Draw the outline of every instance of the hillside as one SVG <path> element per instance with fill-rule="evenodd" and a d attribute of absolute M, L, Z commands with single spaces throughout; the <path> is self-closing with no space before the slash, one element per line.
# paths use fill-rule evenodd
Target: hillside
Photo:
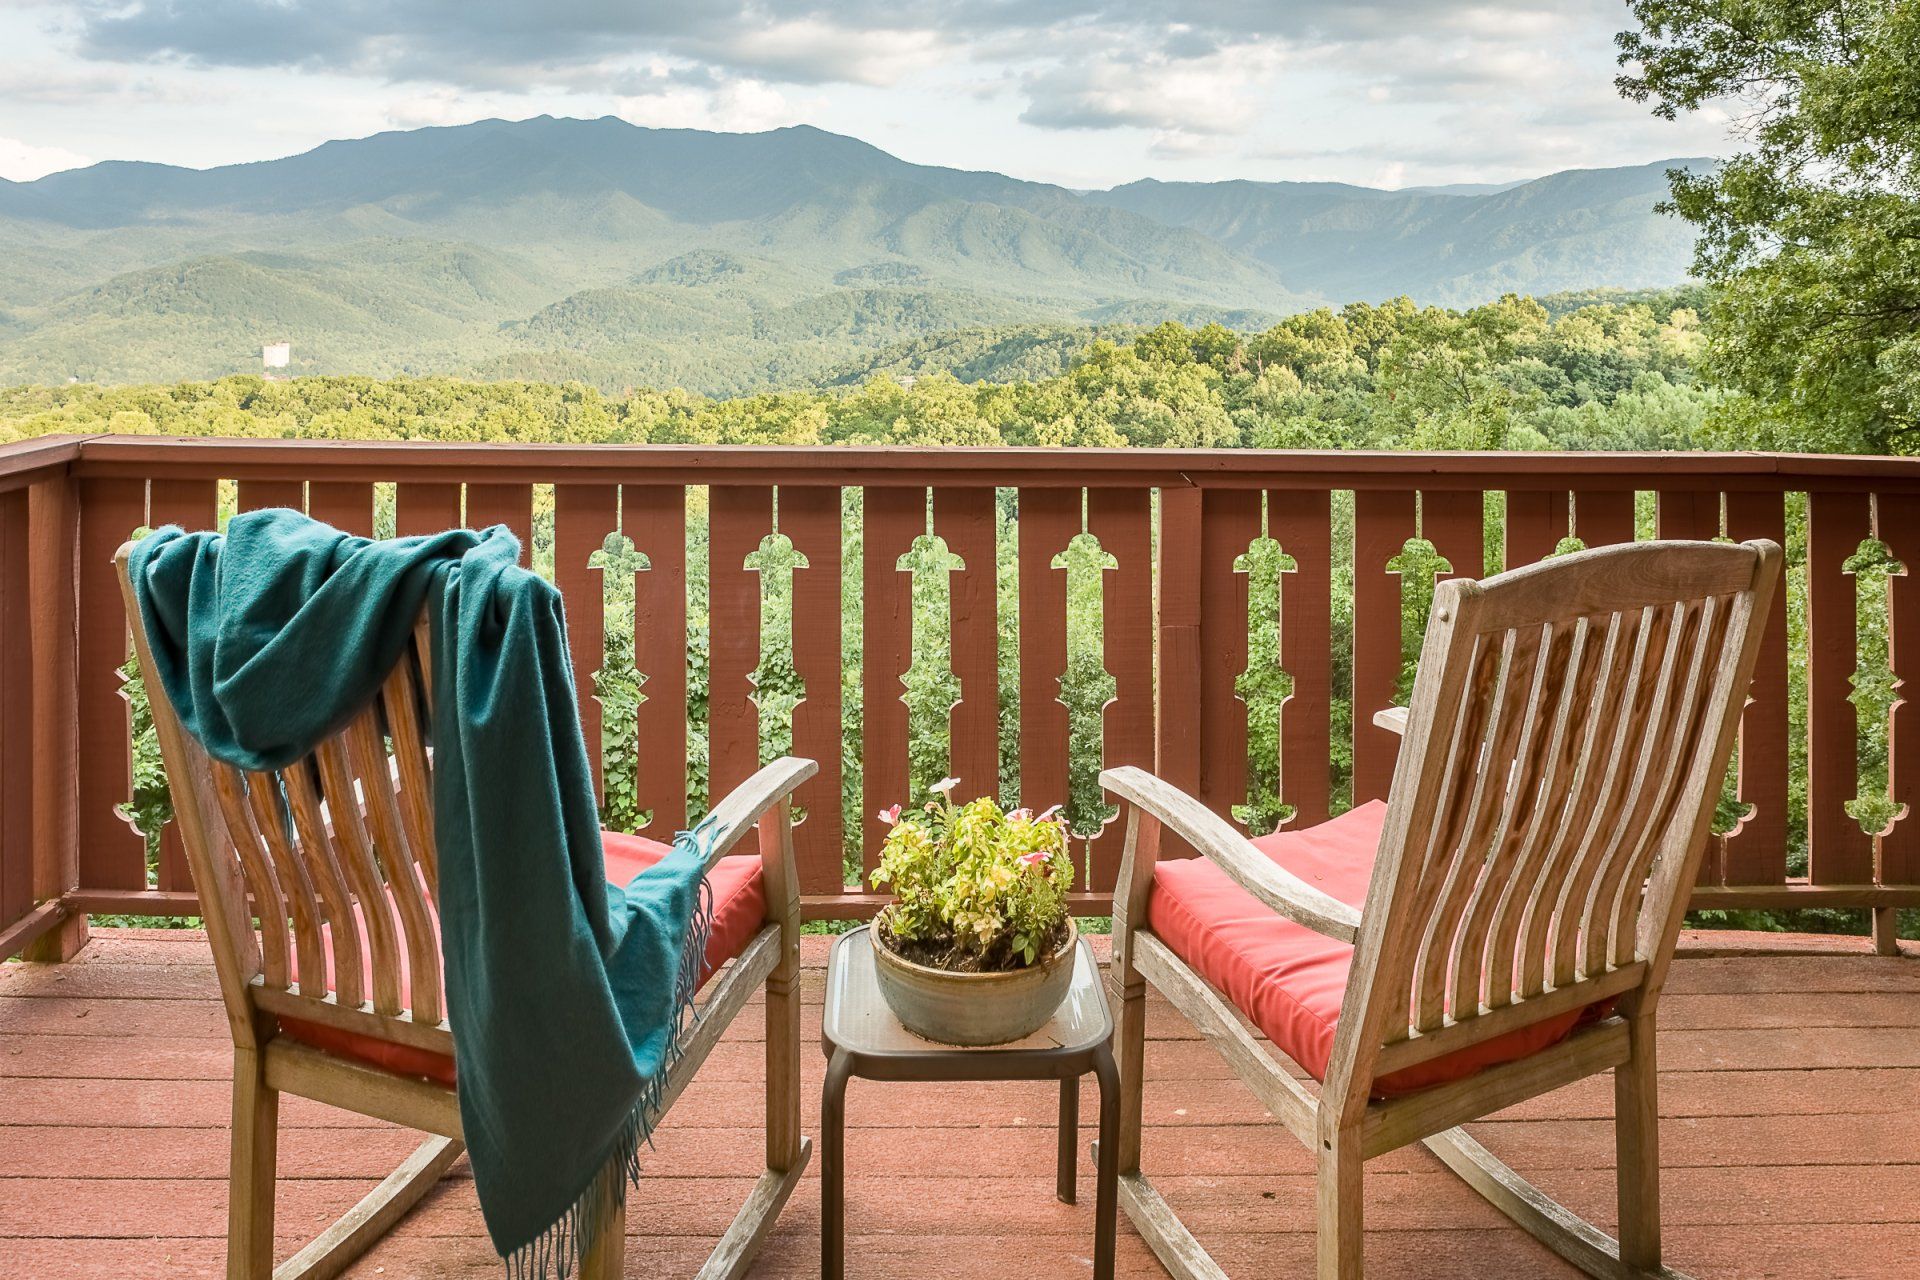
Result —
<path fill-rule="evenodd" d="M 1319 304 L 1408 293 L 1421 302 L 1474 302 L 1503 292 L 1673 284 L 1685 276 L 1685 237 L 1652 214 L 1660 167 L 1564 174 L 1506 188 L 1395 192 L 1311 184 L 1136 184 L 1082 193 L 996 174 L 911 164 L 860 141 L 802 126 L 749 135 L 638 128 L 620 121 L 541 118 L 395 132 L 326 144 L 294 157 L 201 171 L 112 161 L 0 189 L 0 384 L 205 378 L 257 369 L 261 341 L 291 339 L 297 373 L 418 373 L 580 379 L 606 388 L 674 382 L 711 395 L 837 380 L 854 367 L 890 367 L 889 351 L 951 331 L 1215 322 L 1250 331 Z"/>
<path fill-rule="evenodd" d="M 1693 234 L 1683 221 L 1653 214 L 1653 206 L 1667 195 L 1667 169 L 1708 167 L 1711 160 L 1677 159 L 1632 168 L 1570 171 L 1507 187 L 1456 187 L 1386 191 L 1329 183 L 1167 183 L 1143 181 L 1088 195 L 1086 199 L 1197 231 L 1272 268 L 1294 288 L 1331 298 L 1378 301 L 1405 294 L 1423 303 L 1469 306 L 1506 292 L 1544 293 L 1596 287 L 1639 288 L 1670 286 L 1687 278 Z"/>

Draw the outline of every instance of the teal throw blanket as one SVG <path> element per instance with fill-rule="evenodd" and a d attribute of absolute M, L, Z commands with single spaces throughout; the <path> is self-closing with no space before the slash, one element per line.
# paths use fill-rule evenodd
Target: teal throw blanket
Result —
<path fill-rule="evenodd" d="M 566 1276 L 633 1179 L 694 989 L 708 917 L 700 839 L 682 836 L 672 853 L 623 888 L 606 884 L 595 797 L 578 714 L 560 597 L 551 585 L 518 565 L 519 543 L 505 527 L 378 541 L 344 534 L 292 510 L 264 510 L 234 516 L 225 535 L 161 528 L 136 545 L 129 568 L 160 681 L 189 729 L 215 758 L 258 772 L 290 766 L 374 697 L 426 606 L 431 618 L 435 830 L 448 1011 L 456 1045 L 460 1109 L 480 1203 L 493 1242 L 517 1277 Z"/>

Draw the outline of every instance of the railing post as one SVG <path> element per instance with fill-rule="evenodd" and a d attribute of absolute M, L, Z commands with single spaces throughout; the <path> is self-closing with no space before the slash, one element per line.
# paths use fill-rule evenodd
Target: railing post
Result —
<path fill-rule="evenodd" d="M 1719 870 L 1726 885 L 1780 885 L 1787 880 L 1788 820 L 1791 763 L 1788 610 L 1788 592 L 1777 591 L 1764 630 L 1749 697 L 1742 714 L 1737 758 L 1738 798 L 1752 809 L 1720 840 Z M 1769 491 L 1731 491 L 1725 495 L 1727 535 L 1734 540 L 1765 538 L 1787 546 L 1784 495 Z"/>
<path fill-rule="evenodd" d="M 1812 493 L 1809 498 L 1807 546 L 1808 727 L 1806 795 L 1809 848 L 1809 881 L 1816 885 L 1869 885 L 1874 881 L 1873 840 L 1845 808 L 1859 790 L 1858 745 L 1859 713 L 1851 698 L 1858 659 L 1857 599 L 1854 580 L 1844 565 L 1871 533 L 1870 497 L 1865 491 Z"/>
<path fill-rule="evenodd" d="M 1333 558 L 1331 490 L 1268 491 L 1269 535 L 1277 539 L 1282 552 L 1294 560 L 1295 569 L 1282 574 L 1280 613 L 1280 665 L 1292 678 L 1292 692 L 1280 706 L 1280 800 L 1294 809 L 1287 827 L 1298 831 L 1318 824 L 1331 817 L 1332 757 L 1332 682 Z"/>
<path fill-rule="evenodd" d="M 1155 709 L 1155 772 L 1159 777 L 1191 795 L 1200 793 L 1202 678 L 1201 650 L 1202 490 L 1197 487 L 1169 488 L 1161 490 L 1161 521 L 1157 583 L 1158 664 Z"/>
<path fill-rule="evenodd" d="M 77 797 L 77 576 L 75 572 L 79 516 L 76 485 L 65 471 L 34 484 L 29 499 L 30 658 L 33 674 L 32 708 L 33 888 L 36 901 L 52 901 L 74 889 L 78 882 Z M 73 911 L 23 951 L 25 959 L 58 962 L 71 958 L 89 940 L 87 915 Z"/>
<path fill-rule="evenodd" d="M 1875 839 L 1877 881 L 1885 887 L 1920 882 L 1920 787 L 1920 512 L 1913 497 L 1876 496 L 1876 535 L 1906 571 L 1888 578 L 1888 653 L 1899 696 L 1892 709 L 1888 726 L 1888 772 L 1890 792 L 1903 809 Z M 1876 951 L 1883 955 L 1900 955 L 1897 908 L 1886 906 L 1873 911 L 1872 928 Z"/>

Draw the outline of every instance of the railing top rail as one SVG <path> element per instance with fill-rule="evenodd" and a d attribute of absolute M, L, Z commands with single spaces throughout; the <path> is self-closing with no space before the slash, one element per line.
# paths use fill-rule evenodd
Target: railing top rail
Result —
<path fill-rule="evenodd" d="M 0 445 L 0 492 L 17 489 L 43 478 L 48 474 L 70 467 L 81 455 L 81 446 L 86 437 L 61 435 L 41 437 Z"/>
<path fill-rule="evenodd" d="M 1694 481 L 1719 490 L 1839 489 L 1920 492 L 1920 458 L 1754 453 L 1552 453 L 1115 449 L 1008 447 L 589 445 L 341 441 L 95 436 L 77 441 L 79 473 L 90 476 L 422 480 L 466 477 L 499 482 L 580 482 L 1094 487 L 1595 489 L 1683 487 Z"/>

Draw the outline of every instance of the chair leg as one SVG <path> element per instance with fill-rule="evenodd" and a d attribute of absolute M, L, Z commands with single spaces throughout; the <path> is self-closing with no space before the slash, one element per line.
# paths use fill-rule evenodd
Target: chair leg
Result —
<path fill-rule="evenodd" d="M 580 1258 L 580 1280 L 621 1280 L 624 1270 L 626 1223 L 626 1209 L 624 1201 L 603 1225 L 593 1242 Z"/>
<path fill-rule="evenodd" d="M 1092 1147 L 1098 1166 L 1104 1169 L 1111 1158 L 1115 1172 L 1117 1204 L 1173 1280 L 1227 1280 L 1224 1274 L 1141 1171 L 1145 1038 L 1145 979 L 1131 962 L 1133 919 L 1144 918 L 1144 888 L 1133 894 L 1138 900 L 1130 917 L 1120 896 L 1115 899 L 1113 959 L 1108 972 L 1108 996 L 1115 1015 L 1113 1062 L 1116 1111 L 1112 1125 L 1112 1154 L 1107 1153 L 1104 1089 L 1102 1139 Z M 1134 859 L 1142 818 L 1137 809 L 1129 827 L 1129 852 L 1123 862 L 1120 884 L 1149 883 L 1151 877 L 1135 874 Z M 1158 832 L 1147 843 L 1151 850 Z"/>
<path fill-rule="evenodd" d="M 800 998 L 798 987 L 798 958 L 796 954 L 784 958 L 766 982 L 765 1075 L 766 1129 L 766 1168 L 783 1172 L 794 1168 L 801 1153 Z"/>
<path fill-rule="evenodd" d="M 1317 1251 L 1319 1280 L 1360 1280 L 1363 1273 L 1363 1158 L 1359 1132 L 1352 1131 L 1323 1138 L 1317 1156 Z"/>
<path fill-rule="evenodd" d="M 1615 1068 L 1617 1180 L 1620 1261 L 1628 1267 L 1655 1273 L 1661 1268 L 1660 1173 L 1656 1041 L 1651 1017 L 1642 1017 L 1630 1023 L 1631 1058 Z"/>
<path fill-rule="evenodd" d="M 1121 971 L 1123 961 L 1116 960 L 1109 973 L 1110 1000 L 1116 1012 L 1113 1050 L 1118 1073 L 1119 1113 L 1116 1146 L 1117 1167 L 1121 1175 L 1138 1174 L 1141 1168 L 1145 1035 L 1145 979 L 1128 964 L 1126 973 Z"/>
<path fill-rule="evenodd" d="M 273 1272 L 275 1186 L 277 1157 L 278 1092 L 266 1086 L 260 1053 L 254 1048 L 236 1048 L 234 1062 L 229 1195 L 227 1272 L 229 1280 L 271 1280 Z"/>
<path fill-rule="evenodd" d="M 781 958 L 765 981 L 766 1003 L 765 1070 L 766 1168 L 699 1274 L 699 1280 L 738 1280 L 747 1273 L 811 1159 L 812 1143 L 801 1134 L 800 1011 L 798 928 L 798 899 L 793 896 L 784 914 Z M 789 850 L 782 862 L 790 862 L 790 830 L 783 807 L 776 831 Z"/>

